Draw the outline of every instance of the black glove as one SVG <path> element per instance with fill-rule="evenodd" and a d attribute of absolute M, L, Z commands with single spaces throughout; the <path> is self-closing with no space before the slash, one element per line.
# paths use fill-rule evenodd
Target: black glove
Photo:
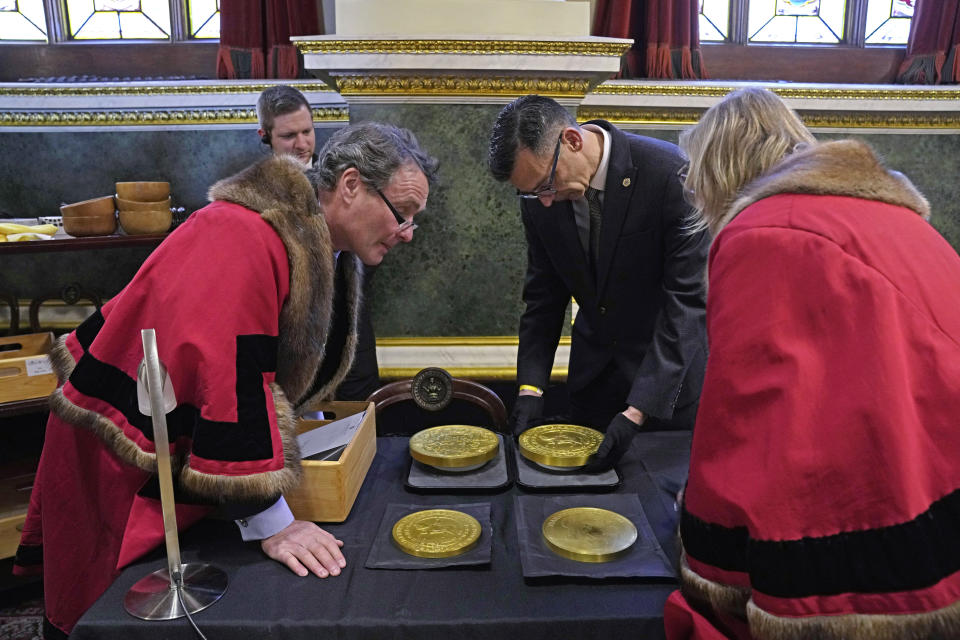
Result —
<path fill-rule="evenodd" d="M 617 413 L 608 426 L 604 437 L 593 460 L 582 468 L 583 473 L 597 473 L 609 470 L 619 461 L 629 448 L 633 438 L 640 430 L 640 426 L 621 413 Z"/>
<path fill-rule="evenodd" d="M 542 416 L 543 408 L 543 400 L 542 396 L 530 395 L 518 395 L 512 412 L 508 422 L 508 426 L 515 435 L 518 435 L 527 429 L 530 421 L 538 419 Z"/>

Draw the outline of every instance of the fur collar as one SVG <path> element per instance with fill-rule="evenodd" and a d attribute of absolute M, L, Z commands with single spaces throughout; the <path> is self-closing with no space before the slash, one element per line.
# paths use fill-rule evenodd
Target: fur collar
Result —
<path fill-rule="evenodd" d="M 212 186 L 209 191 L 209 199 L 232 202 L 257 212 L 276 230 L 287 250 L 290 269 L 290 291 L 288 300 L 281 312 L 277 381 L 300 414 L 313 402 L 329 399 L 351 367 L 357 339 L 357 318 L 361 292 L 362 267 L 355 255 L 342 253 L 339 260 L 346 260 L 347 278 L 346 298 L 350 319 L 350 330 L 343 354 L 332 354 L 340 359 L 340 365 L 332 379 L 310 398 L 306 397 L 322 359 L 330 325 L 334 285 L 334 256 L 329 233 L 313 188 L 304 175 L 304 167 L 293 158 L 286 156 L 271 156 Z"/>
<path fill-rule="evenodd" d="M 749 184 L 742 190 L 730 209 L 714 224 L 714 233 L 718 232 L 745 208 L 760 200 L 777 194 L 796 193 L 846 196 L 877 201 L 908 208 L 929 220 L 930 208 L 926 199 L 902 173 L 887 170 L 868 144 L 855 140 L 843 140 L 813 145 L 804 150 L 789 155 L 767 173 Z"/>

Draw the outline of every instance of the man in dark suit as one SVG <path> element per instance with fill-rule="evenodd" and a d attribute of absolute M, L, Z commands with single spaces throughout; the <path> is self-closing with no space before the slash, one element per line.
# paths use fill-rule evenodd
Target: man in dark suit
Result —
<path fill-rule="evenodd" d="M 684 201 L 679 176 L 685 162 L 676 145 L 620 131 L 608 122 L 597 120 L 579 126 L 573 116 L 553 99 L 532 95 L 514 101 L 501 110 L 493 129 L 488 163 L 496 180 L 508 181 L 517 189 L 528 246 L 528 265 L 523 293 L 526 309 L 520 321 L 517 378 L 520 389 L 511 420 L 517 434 L 542 415 L 542 391 L 547 385 L 570 296 L 580 305 L 573 326 L 567 384 L 572 422 L 606 430 L 593 470 L 609 467 L 624 453 L 638 430 L 692 429 L 706 361 L 704 268 L 709 242 L 707 233 L 690 231 L 690 208 Z"/>

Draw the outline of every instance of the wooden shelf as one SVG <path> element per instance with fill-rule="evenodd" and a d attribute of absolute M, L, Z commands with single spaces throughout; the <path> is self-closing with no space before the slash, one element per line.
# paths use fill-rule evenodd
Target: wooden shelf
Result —
<path fill-rule="evenodd" d="M 76 238 L 70 237 L 65 238 L 61 237 L 49 240 L 38 240 L 18 242 L 6 242 L 0 243 L 0 255 L 8 253 L 40 253 L 87 250 L 140 246 L 153 247 L 159 245 L 168 233 L 151 235 L 117 235 Z"/>
<path fill-rule="evenodd" d="M 49 411 L 48 396 L 44 397 L 0 403 L 0 418 L 4 418 L 33 413 L 41 413 Z"/>

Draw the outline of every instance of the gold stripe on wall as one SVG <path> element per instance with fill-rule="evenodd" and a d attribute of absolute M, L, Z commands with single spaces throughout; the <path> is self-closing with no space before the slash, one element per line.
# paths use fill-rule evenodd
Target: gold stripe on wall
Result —
<path fill-rule="evenodd" d="M 147 110 L 130 109 L 126 110 L 96 111 L 0 111 L 0 126 L 110 126 L 183 125 L 256 124 L 258 120 L 254 109 L 193 109 L 171 110 Z M 317 108 L 312 109 L 314 122 L 349 122 L 349 110 L 345 107 Z"/>
<path fill-rule="evenodd" d="M 807 126 L 813 128 L 866 129 L 960 129 L 960 113 L 950 112 L 868 112 L 864 111 L 848 112 L 807 111 L 799 110 L 798 114 Z M 706 109 L 688 109 L 684 108 L 668 109 L 660 108 L 656 109 L 623 107 L 581 107 L 576 115 L 581 122 L 600 118 L 621 125 L 666 125 L 683 126 L 695 124 Z"/>
<path fill-rule="evenodd" d="M 72 85 L 68 83 L 58 86 L 33 86 L 25 83 L 14 86 L 0 86 L 0 96 L 11 97 L 77 97 L 100 96 L 146 96 L 169 95 L 214 95 L 258 93 L 267 88 L 276 85 L 267 83 L 245 84 L 220 84 L 198 85 L 165 84 L 139 85 L 126 83 L 110 85 L 82 86 Z M 325 92 L 334 93 L 334 90 L 324 83 L 317 82 L 292 85 L 302 92 Z"/>
<path fill-rule="evenodd" d="M 859 87 L 855 88 L 766 86 L 772 91 L 783 98 L 813 99 L 878 100 L 960 100 L 960 91 L 956 88 L 877 88 Z M 667 85 L 663 84 L 649 85 L 607 81 L 596 88 L 590 93 L 600 95 L 667 96 L 678 97 L 723 97 L 741 86 L 731 86 L 692 84 Z"/>

